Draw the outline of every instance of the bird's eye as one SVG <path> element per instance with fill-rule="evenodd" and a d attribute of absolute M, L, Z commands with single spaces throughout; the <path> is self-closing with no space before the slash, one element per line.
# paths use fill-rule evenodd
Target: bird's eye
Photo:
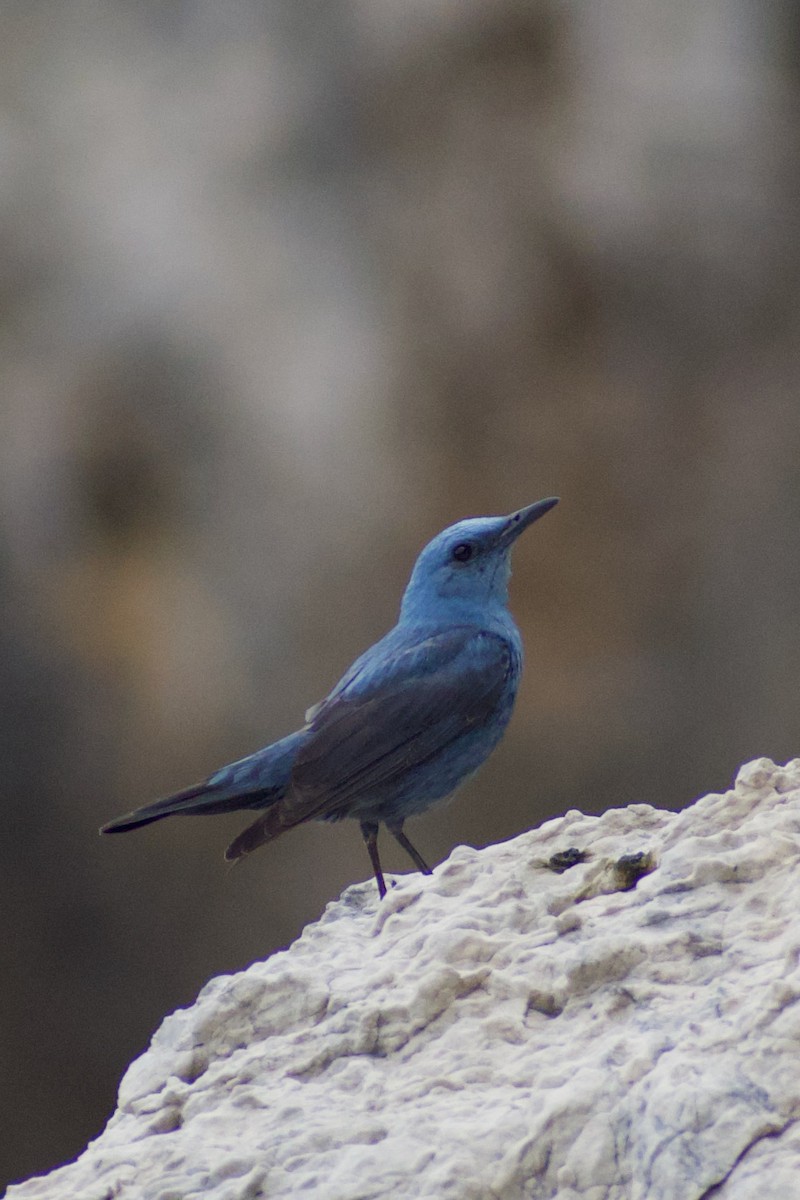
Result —
<path fill-rule="evenodd" d="M 452 554 L 452 558 L 459 562 L 466 562 L 472 557 L 474 547 L 469 543 L 463 542 L 456 545 L 453 549 Z"/>

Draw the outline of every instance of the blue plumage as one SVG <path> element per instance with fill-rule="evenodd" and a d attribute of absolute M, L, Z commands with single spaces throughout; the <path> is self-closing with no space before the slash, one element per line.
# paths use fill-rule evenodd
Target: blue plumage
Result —
<path fill-rule="evenodd" d="M 550 497 L 507 517 L 467 519 L 445 530 L 428 544 L 418 558 L 402 602 L 398 623 L 386 636 L 357 659 L 326 699 L 309 711 L 305 727 L 254 754 L 220 769 L 200 784 L 138 810 L 105 826 L 103 832 L 122 832 L 175 814 L 203 815 L 242 809 L 264 810 L 227 849 L 226 858 L 235 860 L 305 820 L 359 819 L 381 896 L 386 890 L 377 850 L 378 826 L 383 822 L 424 873 L 431 871 L 403 832 L 404 820 L 443 800 L 482 764 L 500 740 L 510 717 L 522 668 L 522 641 L 507 607 L 511 549 L 519 534 L 558 502 Z"/>

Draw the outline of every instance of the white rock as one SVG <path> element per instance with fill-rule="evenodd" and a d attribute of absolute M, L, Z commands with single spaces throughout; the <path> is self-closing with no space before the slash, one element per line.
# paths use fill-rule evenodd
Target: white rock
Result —
<path fill-rule="evenodd" d="M 800 1192 L 800 1024 L 800 759 L 781 768 L 763 758 L 742 768 L 733 792 L 707 796 L 679 814 L 636 805 L 592 817 L 573 811 L 507 843 L 478 852 L 460 846 L 432 877 L 404 876 L 381 904 L 372 881 L 351 888 L 288 950 L 235 976 L 213 979 L 192 1007 L 170 1015 L 122 1081 L 117 1114 L 76 1163 L 10 1189 L 9 1200 L 156 1200 L 277 1198 L 491 1200 L 701 1200 L 756 1200 Z M 558 875 L 547 864 L 552 855 L 576 846 L 589 857 Z M 620 858 L 645 852 L 646 859 L 618 868 Z"/>

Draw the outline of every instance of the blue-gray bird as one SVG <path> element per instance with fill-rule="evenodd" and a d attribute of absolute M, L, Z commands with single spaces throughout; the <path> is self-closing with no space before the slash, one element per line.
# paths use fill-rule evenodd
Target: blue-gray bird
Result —
<path fill-rule="evenodd" d="M 207 815 L 239 810 L 264 810 L 228 847 L 225 858 L 234 861 L 307 820 L 358 819 L 381 897 L 387 893 L 376 842 L 382 821 L 423 874 L 432 872 L 404 832 L 404 822 L 443 800 L 479 768 L 500 741 L 511 715 L 521 672 L 523 654 L 520 635 L 507 607 L 511 552 L 518 536 L 559 502 L 549 497 L 507 516 L 466 519 L 442 531 L 420 553 L 403 597 L 398 623 L 388 634 L 357 659 L 328 696 L 308 712 L 302 729 L 243 759 L 222 768 L 201 783 L 109 823 L 100 832 L 120 833 L 172 815 Z"/>

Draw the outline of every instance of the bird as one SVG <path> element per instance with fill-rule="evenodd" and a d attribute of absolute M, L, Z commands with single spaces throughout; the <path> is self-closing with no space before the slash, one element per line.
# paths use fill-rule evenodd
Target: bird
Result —
<path fill-rule="evenodd" d="M 522 639 L 507 605 L 512 551 L 520 534 L 559 503 L 551 496 L 505 516 L 466 518 L 438 533 L 419 554 L 403 596 L 396 625 L 353 663 L 327 697 L 307 711 L 302 728 L 248 756 L 221 768 L 200 783 L 109 822 L 99 832 L 106 834 L 125 832 L 174 815 L 211 815 L 251 809 L 260 813 L 227 848 L 225 858 L 233 863 L 306 821 L 358 819 L 381 900 L 388 894 L 377 846 L 379 827 L 382 823 L 425 876 L 432 870 L 404 832 L 405 821 L 444 801 L 481 766 L 500 741 L 512 714 L 523 663 Z"/>

